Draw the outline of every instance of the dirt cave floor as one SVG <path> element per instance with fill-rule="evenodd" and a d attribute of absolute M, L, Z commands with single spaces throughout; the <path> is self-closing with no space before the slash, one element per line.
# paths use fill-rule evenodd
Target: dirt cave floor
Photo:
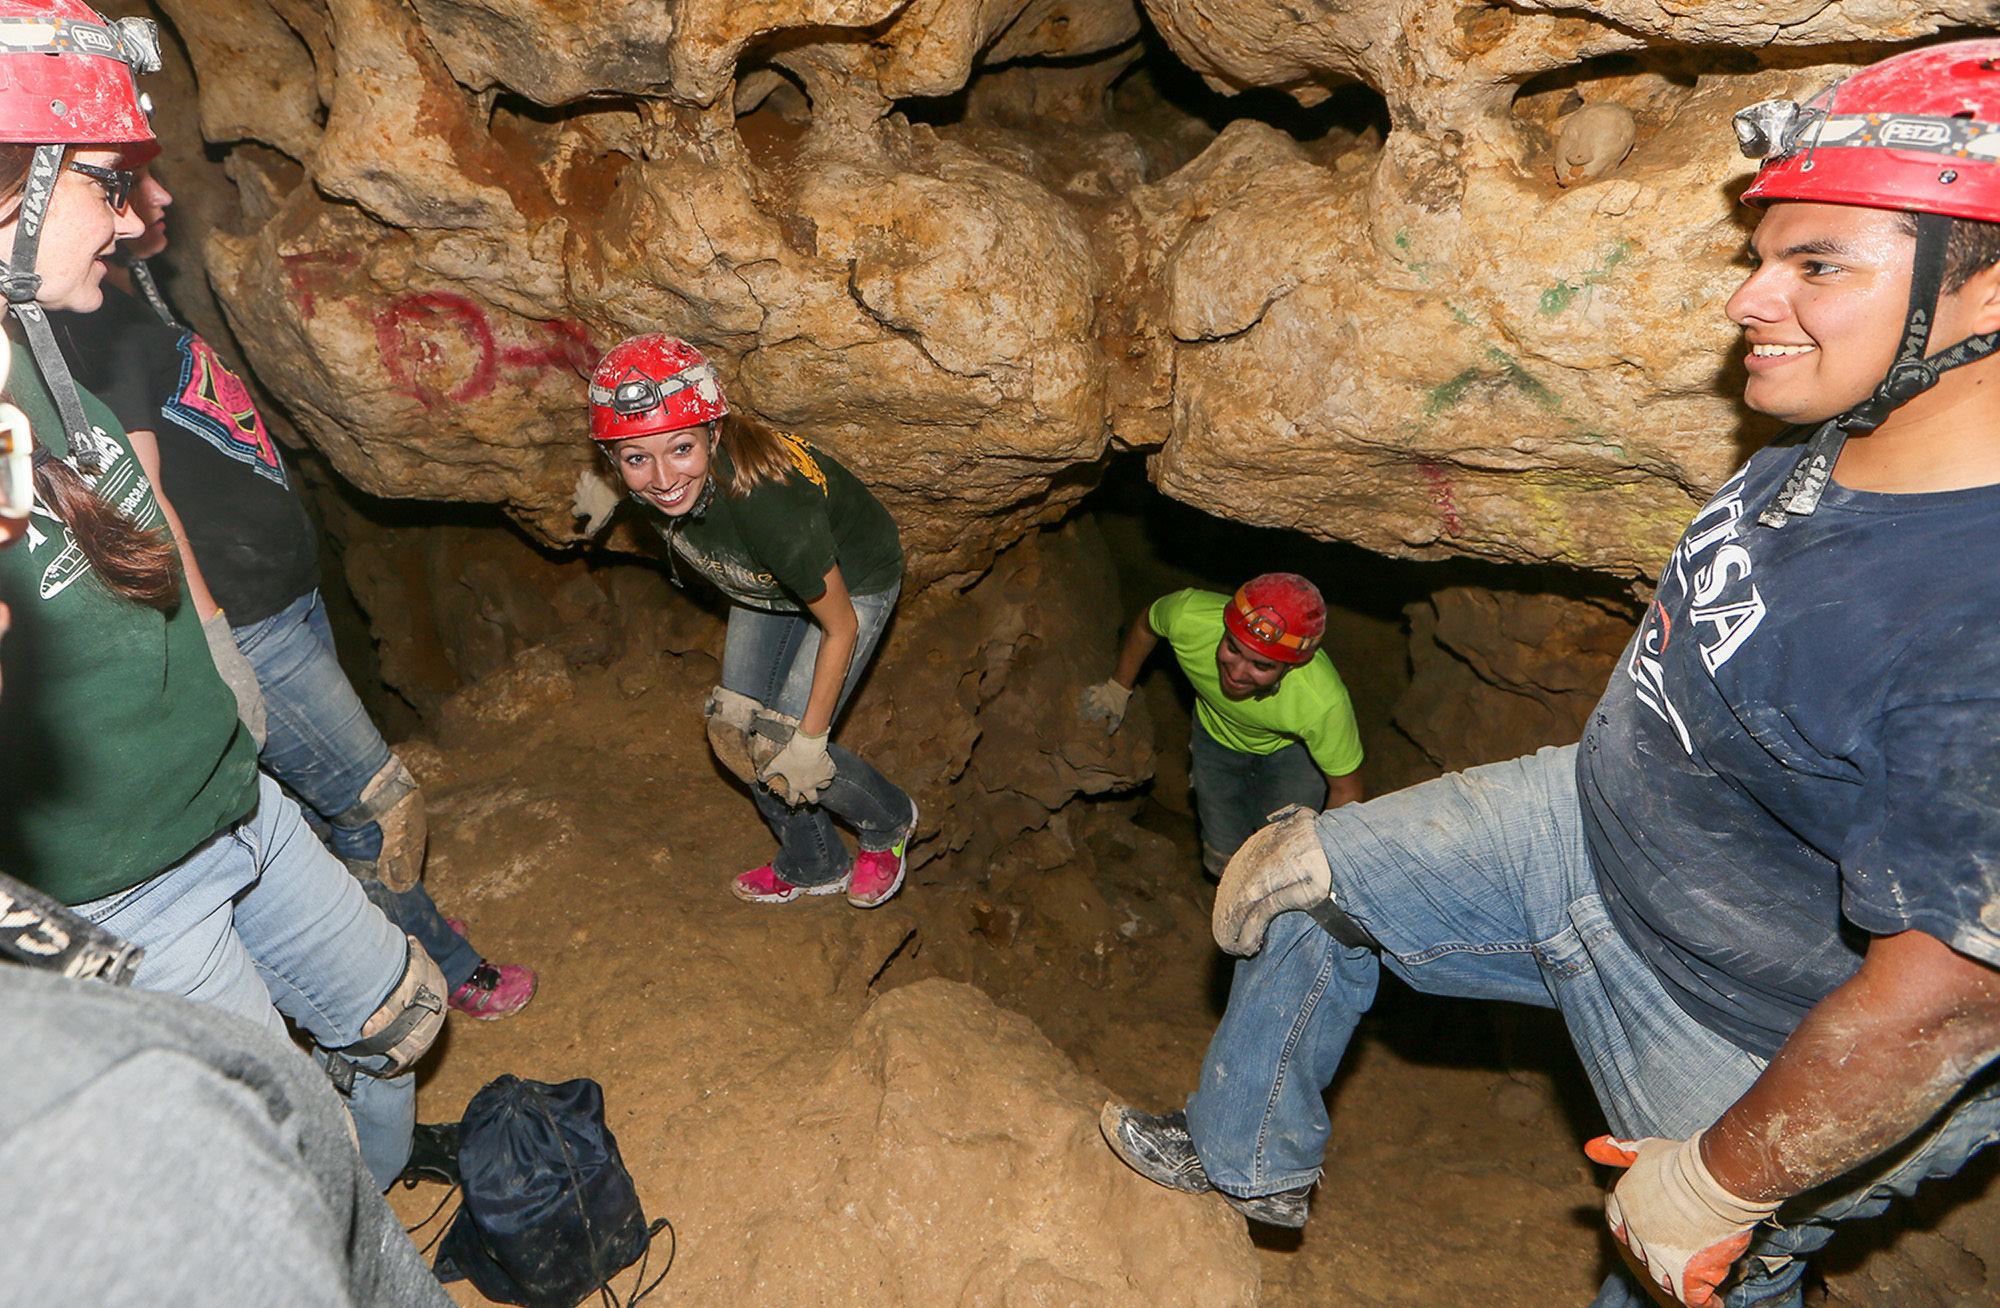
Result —
<path fill-rule="evenodd" d="M 1187 1095 L 1227 989 L 1223 961 L 1205 932 L 1211 889 L 1199 873 L 1191 822 L 1155 804 L 1074 805 L 987 868 L 928 861 L 890 905 L 864 914 L 835 896 L 760 907 L 730 897 L 727 878 L 768 858 L 772 846 L 746 795 L 709 762 L 697 706 L 717 673 L 712 657 L 699 653 L 575 670 L 529 659 L 460 693 L 429 746 L 410 750 L 432 812 L 429 888 L 491 959 L 535 966 L 540 993 L 518 1016 L 487 1023 L 456 1015 L 420 1077 L 419 1120 L 454 1119 L 481 1085 L 503 1072 L 554 1082 L 587 1074 L 603 1084 L 611 1124 L 651 1217 L 671 1219 L 678 1254 L 649 1304 L 923 1304 L 891 1266 L 897 1256 L 954 1260 L 948 1223 L 933 1246 L 917 1231 L 903 1253 L 815 1249 L 826 1236 L 825 1199 L 822 1171 L 853 1172 L 855 1120 L 823 1086 L 874 1000 L 932 976 L 969 982 L 1036 1025 L 1078 1072 L 1115 1098 L 1162 1110 Z M 1338 1085 L 1330 1161 L 1304 1233 L 1254 1231 L 1257 1303 L 1425 1308 L 1449 1304 L 1587 1305 L 1611 1257 L 1597 1226 L 1598 1184 L 1578 1145 L 1598 1128 L 1582 1078 L 1549 1014 L 1418 997 L 1389 982 Z M 1983 1303 L 2000 1238 L 1963 1203 L 1869 1259 L 1836 1270 L 1828 1303 Z M 426 1183 L 390 1195 L 407 1224 L 433 1212 L 446 1190 Z M 1058 1288 L 977 1300 L 1016 1308 L 1104 1301 Z M 946 1213 L 961 1198 L 963 1175 L 939 1168 L 927 1200 Z M 856 1199 L 848 1176 L 848 1231 L 889 1220 Z M 1222 1209 L 1219 1199 L 1160 1195 L 1162 1203 Z M 462 1282 L 450 1288 L 459 1304 L 487 1303 Z"/>

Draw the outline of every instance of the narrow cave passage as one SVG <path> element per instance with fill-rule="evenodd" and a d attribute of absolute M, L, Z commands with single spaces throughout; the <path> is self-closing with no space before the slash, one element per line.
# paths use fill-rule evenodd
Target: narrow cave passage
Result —
<path fill-rule="evenodd" d="M 1295 569 L 1330 600 L 1330 652 L 1354 697 L 1372 794 L 1574 737 L 1686 516 L 1760 440 L 1722 305 L 1745 220 L 1728 114 L 1756 94 L 1807 94 L 1823 67 L 1909 36 L 1828 10 L 1818 34 L 1640 30 L 1627 6 L 1138 5 L 1123 36 L 1064 37 L 1127 5 L 905 7 L 863 27 L 828 25 L 824 7 L 126 0 L 168 12 L 163 171 L 182 189 L 168 297 L 258 384 L 279 439 L 306 451 L 347 666 L 432 801 L 430 889 L 496 955 L 538 968 L 534 1006 L 506 1023 L 454 1022 L 423 1075 L 425 1118 L 449 1118 L 498 1073 L 600 1079 L 650 1211 L 673 1217 L 687 1247 L 660 1302 L 1272 1306 L 1586 1303 L 1608 1266 L 1580 1141 L 1600 1126 L 1575 1057 L 1549 1013 L 1384 989 L 1332 1091 L 1333 1147 L 1302 1237 L 1255 1232 L 1210 1201 L 1135 1190 L 1089 1127 L 1103 1097 L 1163 1110 L 1184 1100 L 1229 989 L 1189 784 L 1190 693 L 1157 654 L 1115 736 L 1081 720 L 1078 694 L 1112 666 L 1123 625 L 1150 600 Z M 835 896 L 745 905 L 731 877 L 770 858 L 770 837 L 736 780 L 715 763 L 701 706 L 720 677 L 724 605 L 676 587 L 628 512 L 615 546 L 584 544 L 582 382 L 599 352 L 636 330 L 697 340 L 734 399 L 852 461 L 902 524 L 913 583 L 840 731 L 922 805 L 908 884 L 866 913 Z M 1811 1302 L 1969 1305 L 2000 1266 L 1999 1154 L 1860 1237 L 1846 1237 Z M 1574 172 L 1565 136 L 1584 106 L 1626 125 Z M 1246 523 L 1342 513 L 1340 546 Z"/>
<path fill-rule="evenodd" d="M 936 855 L 888 910 L 856 924 L 808 903 L 773 922 L 718 898 L 720 882 L 766 839 L 741 796 L 710 762 L 697 719 L 700 690 L 714 676 L 720 616 L 697 596 L 673 590 L 654 562 L 602 554 L 580 559 L 532 547 L 496 513 L 372 500 L 328 483 L 318 499 L 338 573 L 355 579 L 371 606 L 342 644 L 430 762 L 438 840 L 433 891 L 449 910 L 470 914 L 481 931 L 546 968 L 534 1019 L 471 1034 L 428 1091 L 445 1103 L 500 1066 L 632 1049 L 668 1068 L 690 1066 L 660 1046 L 652 1006 L 685 986 L 714 1006 L 707 1021 L 773 1049 L 799 1038 L 790 1021 L 765 1030 L 756 999 L 718 994 L 704 977 L 772 968 L 782 990 L 798 972 L 790 952 L 803 937 L 856 952 L 814 1020 L 929 979 L 970 981 L 1002 1007 L 1026 1015 L 1084 1073 L 1118 1097 L 1169 1106 L 1191 1088 L 1229 980 L 1224 959 L 1207 939 L 1208 901 L 1188 792 L 1185 683 L 1163 660 L 1142 691 L 1151 711 L 1153 775 L 1100 797 L 1078 797 L 1048 811 L 1010 785 L 961 787 L 946 817 L 1003 834 Z M 1557 1221 L 1588 1191 L 1569 1144 L 1594 1128 L 1589 1094 L 1552 1018 L 1533 1012 L 1414 995 L 1392 982 L 1363 1028 L 1352 1067 L 1333 1090 L 1339 1159 L 1327 1182 L 1377 1197 L 1335 1237 L 1258 1236 L 1266 1303 L 1307 1305 L 1328 1283 L 1373 1287 L 1386 1303 L 1436 1302 L 1457 1274 L 1386 1279 L 1356 1252 L 1391 1245 L 1420 1217 L 1437 1187 L 1437 1151 L 1509 1159 L 1516 1181 L 1492 1196 L 1484 1172 L 1462 1177 L 1466 1202 L 1496 1205 L 1505 1231 Z M 1016 689 L 989 711 L 1036 720 L 1067 711 L 1067 704 L 1008 702 L 1031 691 L 1041 650 L 1083 650 L 1077 664 L 1100 675 L 1124 622 L 1153 597 L 1186 586 L 1227 590 L 1249 574 L 1297 570 L 1323 585 L 1333 607 L 1330 644 L 1359 707 L 1373 791 L 1435 776 L 1437 764 L 1395 724 L 1412 685 L 1408 610 L 1446 589 L 1532 594 L 1552 579 L 1525 569 L 1388 560 L 1354 548 L 1214 518 L 1154 492 L 1137 454 L 1117 458 L 1070 521 L 1019 548 L 1038 554 L 1034 590 L 1080 591 L 1086 602 L 1043 612 L 1069 625 L 1038 627 L 1004 657 Z M 545 913 L 575 948 L 643 978 L 635 990 L 538 954 Z M 912 661 L 947 650 L 911 648 L 873 673 L 870 694 L 895 697 L 899 723 Z M 656 1068 L 625 1073 L 625 1093 L 649 1110 L 681 1101 Z M 1552 1242 L 1547 1251 L 1579 1288 L 1597 1274 L 1596 1253 Z M 604 798 L 585 806 L 574 788 L 578 772 L 612 766 L 618 778 Z M 1557 576 L 1575 594 L 1610 603 L 1617 585 L 1585 577 Z M 958 601 L 983 619 L 1018 614 L 1019 597 Z M 1034 762 L 1035 748 L 1010 736 L 993 747 L 1028 748 L 1029 758 L 980 757 L 977 770 Z M 1511 726 L 1508 690 L 1473 681 L 1500 702 L 1497 729 Z"/>

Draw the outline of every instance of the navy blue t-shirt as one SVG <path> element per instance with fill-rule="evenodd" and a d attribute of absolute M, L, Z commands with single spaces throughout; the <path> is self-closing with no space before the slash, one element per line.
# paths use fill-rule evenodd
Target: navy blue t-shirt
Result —
<path fill-rule="evenodd" d="M 1755 523 L 1791 467 L 1794 449 L 1762 451 L 1701 510 L 1682 539 L 1578 750 L 1578 783 L 1588 848 L 1612 917 L 1689 1015 L 1744 1049 L 1769 1058 L 1809 1009 L 1857 971 L 1869 937 L 1918 928 L 1972 957 L 2000 967 L 2000 486 L 1918 495 L 1859 493 L 1830 484 L 1816 514 L 1774 530 Z"/>

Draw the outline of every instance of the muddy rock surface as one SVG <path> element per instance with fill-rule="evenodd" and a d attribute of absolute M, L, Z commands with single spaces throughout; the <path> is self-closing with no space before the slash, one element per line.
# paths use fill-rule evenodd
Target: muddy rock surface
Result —
<path fill-rule="evenodd" d="M 1739 410 L 1735 331 L 1720 312 L 1747 229 L 1729 115 L 1747 102 L 1820 90 L 1861 52 L 1986 20 L 1971 0 L 1843 5 L 1437 4 L 1387 0 L 1304 11 L 1268 0 L 880 0 L 558 4 L 551 0 L 159 0 L 186 60 L 168 83 L 202 136 L 171 140 L 165 166 L 215 220 L 179 256 L 202 265 L 255 375 L 346 478 L 375 495 L 497 504 L 545 544 L 578 541 L 578 479 L 600 475 L 583 440 L 583 377 L 604 347 L 635 331 L 682 333 L 714 355 L 737 405 L 825 443 L 878 490 L 902 524 L 915 586 L 974 577 L 1004 545 L 1075 505 L 1111 447 L 1155 449 L 1159 488 L 1212 512 L 1413 558 L 1464 555 L 1650 574 L 1692 509 L 1766 432 Z M 1566 123 L 1617 122 L 1579 164 Z"/>

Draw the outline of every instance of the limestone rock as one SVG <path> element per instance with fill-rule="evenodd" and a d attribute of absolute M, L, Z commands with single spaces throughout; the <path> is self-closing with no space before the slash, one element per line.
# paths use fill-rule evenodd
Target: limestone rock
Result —
<path fill-rule="evenodd" d="M 1395 709 L 1395 721 L 1443 770 L 1456 770 L 1522 755 L 1543 746 L 1577 741 L 1633 628 L 1630 615 L 1599 602 L 1454 586 L 1410 608 L 1412 681 Z"/>
<path fill-rule="evenodd" d="M 727 1193 L 732 1228 L 784 1233 L 782 1238 L 719 1245 L 686 1230 L 675 1283 L 701 1302 L 756 1304 L 846 1303 L 863 1287 L 872 1303 L 992 1308 L 1084 1303 L 1109 1308 L 1248 1308 L 1258 1301 L 1257 1261 L 1240 1218 L 1217 1200 L 1192 1200 L 1144 1181 L 1119 1162 L 1098 1136 L 1095 1118 L 1106 1091 L 1086 1079 L 1023 1017 L 1000 1009 L 971 986 L 933 979 L 894 990 L 873 1002 L 833 1058 L 793 1059 L 771 1069 L 750 1091 L 708 1101 L 670 1121 L 664 1149 L 680 1173 Z"/>
<path fill-rule="evenodd" d="M 1282 0 L 1147 0 L 1145 13 L 1171 50 L 1218 89 L 1278 88 L 1307 106 L 1357 86 L 1380 98 L 1379 121 L 1305 142 L 1242 118 L 1189 161 L 1206 128 L 1132 71 L 1141 19 L 1130 0 L 692 0 L 589 8 L 543 0 L 158 0 L 181 34 L 239 217 L 201 251 L 227 318 L 259 380 L 347 479 L 377 495 L 497 504 L 547 545 L 579 542 L 574 490 L 588 468 L 581 379 L 599 350 L 638 330 L 687 334 L 715 356 L 736 403 L 823 442 L 877 488 L 904 529 L 913 587 L 970 580 L 1007 544 L 1076 503 L 1110 444 L 1155 449 L 1161 489 L 1216 513 L 1415 557 L 1462 555 L 1649 574 L 1694 506 L 1766 433 L 1739 409 L 1734 330 L 1720 314 L 1746 228 L 1729 114 L 1751 100 L 1818 91 L 1849 67 L 1834 60 L 1984 20 L 1976 0 L 1665 4 L 1652 0 L 1453 6 L 1381 0 L 1303 10 Z M 1613 174 L 1557 185 L 1563 118 L 1631 118 L 1631 148 Z M 209 165 L 176 144 L 168 174 Z M 1591 173 L 1620 152 L 1615 142 L 1586 153 Z"/>
<path fill-rule="evenodd" d="M 1636 122 L 1630 110 L 1619 104 L 1586 105 L 1562 119 L 1557 141 L 1555 170 L 1558 182 L 1568 186 L 1602 177 L 1614 170 L 1629 154 L 1636 138 Z"/>

